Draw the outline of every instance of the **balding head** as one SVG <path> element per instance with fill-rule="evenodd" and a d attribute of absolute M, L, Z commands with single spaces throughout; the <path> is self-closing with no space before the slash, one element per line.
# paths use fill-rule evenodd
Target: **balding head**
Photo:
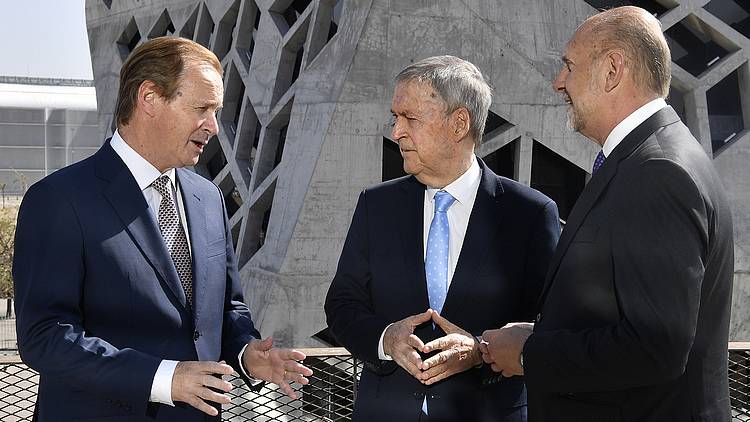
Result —
<path fill-rule="evenodd" d="M 622 6 L 605 11 L 591 17 L 582 24 L 575 34 L 589 40 L 592 46 L 591 55 L 595 59 L 614 49 L 622 50 L 627 66 L 632 69 L 632 77 L 635 84 L 645 94 L 650 94 L 663 98 L 668 95 L 671 77 L 671 57 L 669 48 L 663 34 L 660 22 L 652 15 L 644 9 L 633 6 Z"/>

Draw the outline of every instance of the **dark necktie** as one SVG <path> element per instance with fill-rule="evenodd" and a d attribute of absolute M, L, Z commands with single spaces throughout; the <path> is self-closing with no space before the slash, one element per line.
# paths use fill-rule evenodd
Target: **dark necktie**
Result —
<path fill-rule="evenodd" d="M 188 306 L 192 305 L 193 280 L 191 256 L 185 232 L 178 216 L 176 204 L 173 198 L 172 189 L 169 177 L 163 174 L 151 184 L 161 194 L 162 198 L 159 208 L 158 215 L 159 229 L 172 259 L 186 296 Z"/>
<path fill-rule="evenodd" d="M 604 163 L 606 158 L 603 152 L 604 151 L 599 151 L 594 162 L 592 170 L 592 175 L 595 174 Z"/>

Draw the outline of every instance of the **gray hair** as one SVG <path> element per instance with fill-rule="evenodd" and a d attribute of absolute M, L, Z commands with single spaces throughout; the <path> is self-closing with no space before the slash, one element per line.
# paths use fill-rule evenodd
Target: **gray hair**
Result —
<path fill-rule="evenodd" d="M 415 81 L 427 83 L 436 91 L 446 105 L 446 114 L 449 114 L 462 106 L 467 109 L 470 120 L 469 135 L 474 139 L 476 146 L 481 143 L 488 112 L 492 99 L 492 92 L 479 69 L 472 63 L 453 56 L 444 55 L 425 58 L 408 66 L 399 73 L 395 78 L 396 83 Z"/>
<path fill-rule="evenodd" d="M 590 18 L 581 25 L 581 29 L 590 31 L 598 42 L 597 48 L 592 53 L 594 58 L 599 58 L 605 53 L 615 48 L 622 49 L 634 72 L 633 78 L 636 83 L 650 92 L 664 98 L 668 97 L 671 78 L 671 54 L 666 40 L 661 29 L 661 24 L 655 17 L 645 10 L 634 6 L 623 6 L 604 11 Z"/>

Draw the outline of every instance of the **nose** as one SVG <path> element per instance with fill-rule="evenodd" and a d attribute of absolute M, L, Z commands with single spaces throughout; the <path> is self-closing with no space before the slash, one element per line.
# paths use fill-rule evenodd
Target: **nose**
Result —
<path fill-rule="evenodd" d="M 209 136 L 217 135 L 219 132 L 219 127 L 216 113 L 211 113 L 211 115 L 204 121 L 203 125 L 203 129 Z"/>
<path fill-rule="evenodd" d="M 400 122 L 403 120 L 402 118 L 397 116 L 398 117 L 394 117 L 394 123 L 392 128 L 391 135 L 392 139 L 398 141 L 398 139 L 402 138 L 405 134 L 403 127 L 403 124 Z"/>
<path fill-rule="evenodd" d="M 567 76 L 567 70 L 564 66 L 558 74 L 555 80 L 553 81 L 552 86 L 554 90 L 561 93 L 565 91 L 565 83 Z"/>

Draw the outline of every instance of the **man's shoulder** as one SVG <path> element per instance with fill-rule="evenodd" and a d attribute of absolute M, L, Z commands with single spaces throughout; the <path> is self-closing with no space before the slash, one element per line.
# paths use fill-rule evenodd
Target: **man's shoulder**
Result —
<path fill-rule="evenodd" d="M 516 201 L 527 204 L 537 206 L 544 206 L 553 200 L 541 192 L 533 188 L 516 181 L 503 176 L 494 175 L 499 186 L 501 187 L 503 196 Z"/>
<path fill-rule="evenodd" d="M 93 178 L 95 166 L 96 154 L 57 170 L 38 181 L 34 185 L 45 185 L 56 190 L 64 190 L 74 188 L 79 189 Z"/>
<path fill-rule="evenodd" d="M 375 197 L 383 195 L 391 195 L 395 193 L 407 191 L 411 189 L 420 190 L 424 190 L 424 185 L 420 184 L 412 175 L 408 175 L 386 181 L 368 187 L 363 191 L 369 195 Z"/>

